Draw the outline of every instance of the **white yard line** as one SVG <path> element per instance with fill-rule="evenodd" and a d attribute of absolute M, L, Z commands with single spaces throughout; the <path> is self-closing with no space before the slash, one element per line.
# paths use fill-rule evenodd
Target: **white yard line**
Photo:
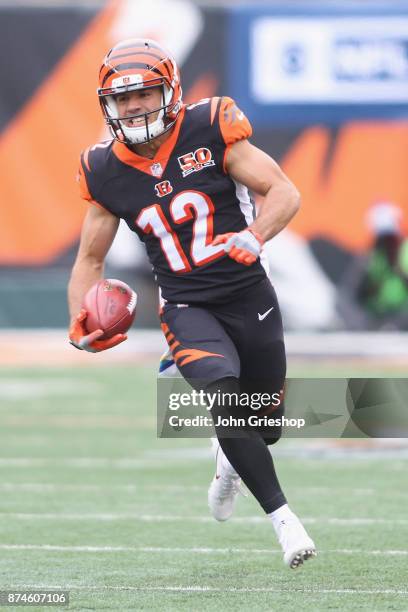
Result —
<path fill-rule="evenodd" d="M 280 550 L 269 549 L 227 548 L 195 547 L 147 547 L 117 546 L 92 546 L 85 545 L 69 546 L 42 544 L 0 544 L 0 550 L 8 550 L 13 551 L 24 550 L 28 550 L 50 552 L 68 552 L 79 553 L 83 552 L 100 553 L 106 552 L 107 553 L 128 552 L 135 553 L 167 553 L 171 554 L 175 553 L 188 554 L 194 553 L 211 555 L 214 554 L 248 554 L 261 555 L 282 554 Z M 329 549 L 317 552 L 322 555 L 331 554 L 382 556 L 408 556 L 408 550 L 376 550 L 354 549 Z"/>
<path fill-rule="evenodd" d="M 135 492 L 148 490 L 177 491 L 183 492 L 198 491 L 205 491 L 205 485 L 150 484 L 145 483 L 141 484 L 115 485 L 67 484 L 43 483 L 24 483 L 0 482 L 0 491 L 25 492 L 36 493 L 59 492 L 105 492 L 112 491 Z M 315 494 L 328 495 L 332 495 L 334 490 L 330 487 L 303 487 L 301 491 L 302 496 Z M 348 495 L 356 495 L 356 496 L 380 494 L 382 492 L 371 488 L 344 488 Z M 394 492 L 392 496 L 403 497 L 408 497 L 408 492 Z M 291 491 L 291 487 L 287 487 L 288 491 L 293 495 L 300 493 L 297 487 Z"/>
<path fill-rule="evenodd" d="M 205 462 L 212 465 L 212 460 L 209 449 L 205 447 L 198 447 L 167 451 L 146 451 L 139 457 L 124 457 L 116 459 L 105 457 L 0 457 L 0 468 L 37 468 L 48 467 L 55 468 L 66 467 L 78 469 L 136 469 L 148 467 L 166 467 L 170 464 L 179 465 L 188 461 Z M 335 462 L 347 457 L 347 462 L 341 464 L 343 470 L 355 470 L 355 462 L 387 461 L 387 469 L 399 471 L 406 470 L 406 459 L 408 459 L 408 449 L 380 450 L 371 449 L 357 452 L 346 448 L 342 449 L 317 449 L 303 445 L 296 448 L 283 447 L 274 449 L 273 456 L 314 462 L 318 460 L 326 459 Z M 119 424 L 122 428 L 124 423 Z"/>
<path fill-rule="evenodd" d="M 44 483 L 10 483 L 4 482 L 0 484 L 0 491 L 15 492 L 44 493 L 53 492 L 84 492 L 89 493 L 96 492 L 100 492 L 105 494 L 110 491 L 135 493 L 148 490 L 149 491 L 181 492 L 204 491 L 206 486 L 194 485 L 151 484 L 143 484 L 137 485 L 133 484 L 125 485 L 92 485 L 84 484 L 84 485 Z M 350 495 L 350 490 L 346 492 Z"/>
<path fill-rule="evenodd" d="M 118 521 L 135 521 L 152 523 L 169 522 L 215 523 L 213 518 L 209 516 L 156 515 L 133 513 L 68 513 L 64 512 L 58 513 L 38 513 L 2 512 L 0 515 L 0 520 L 29 520 L 84 521 L 84 520 L 113 522 Z M 305 524 L 321 524 L 341 526 L 355 526 L 386 525 L 384 526 L 408 525 L 408 519 L 391 519 L 363 517 L 359 518 L 315 517 L 304 517 L 301 521 Z M 248 516 L 244 517 L 233 517 L 228 521 L 232 523 L 251 524 L 267 524 L 267 519 L 263 516 Z"/>
<path fill-rule="evenodd" d="M 106 468 L 115 469 L 137 469 L 162 465 L 162 461 L 158 458 L 156 460 L 150 459 L 149 460 L 132 458 L 115 459 L 103 458 L 91 458 L 87 457 L 81 458 L 57 458 L 53 459 L 47 458 L 18 457 L 16 458 L 0 458 L 0 468 L 7 468 L 11 467 L 18 468 L 31 468 L 54 467 L 52 468 L 66 467 L 82 469 L 90 468 L 95 469 L 102 469 Z M 176 457 L 175 461 L 167 461 L 167 463 L 181 463 Z"/>
<path fill-rule="evenodd" d="M 327 589 L 300 587 L 281 588 L 277 587 L 228 587 L 224 588 L 199 585 L 138 586 L 130 585 L 115 586 L 107 585 L 87 585 L 65 584 L 54 585 L 44 584 L 19 584 L 13 585 L 13 589 L 26 590 L 30 589 L 35 590 L 42 589 L 46 590 L 93 591 L 120 591 L 143 592 L 199 592 L 236 593 L 240 594 L 249 593 L 274 593 L 325 594 L 356 595 L 397 595 L 408 596 L 408 590 L 398 589 Z"/>

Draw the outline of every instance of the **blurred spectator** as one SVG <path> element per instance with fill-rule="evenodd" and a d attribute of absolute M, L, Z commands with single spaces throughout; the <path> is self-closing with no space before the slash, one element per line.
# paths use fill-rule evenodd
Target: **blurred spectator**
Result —
<path fill-rule="evenodd" d="M 401 226 L 402 212 L 400 208 L 389 202 L 381 202 L 373 206 L 368 213 L 367 220 L 373 235 L 373 243 L 368 255 L 356 258 L 346 273 L 339 289 L 339 312 L 344 317 L 346 325 L 352 329 L 408 329 L 408 240 L 403 234 Z"/>

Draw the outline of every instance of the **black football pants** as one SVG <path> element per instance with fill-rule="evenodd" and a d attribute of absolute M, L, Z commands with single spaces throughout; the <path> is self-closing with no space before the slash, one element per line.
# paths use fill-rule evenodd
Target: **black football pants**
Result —
<path fill-rule="evenodd" d="M 217 437 L 226 456 L 265 511 L 269 513 L 286 503 L 275 472 L 272 458 L 267 446 L 277 441 L 282 433 L 279 426 L 250 426 L 247 419 L 251 415 L 274 417 L 277 421 L 283 414 L 284 406 L 281 397 L 286 373 L 286 360 L 281 316 L 275 292 L 269 280 L 265 279 L 248 290 L 239 299 L 223 304 L 180 305 L 167 303 L 162 310 L 162 326 L 176 363 L 183 377 L 195 388 L 203 388 L 208 392 L 224 394 L 236 393 L 240 396 L 259 399 L 261 394 L 280 399 L 279 405 L 273 402 L 255 410 L 250 406 L 239 401 L 228 405 L 221 401 L 212 407 L 212 416 L 215 424 L 222 417 L 240 417 L 246 422 L 244 426 L 216 426 Z"/>

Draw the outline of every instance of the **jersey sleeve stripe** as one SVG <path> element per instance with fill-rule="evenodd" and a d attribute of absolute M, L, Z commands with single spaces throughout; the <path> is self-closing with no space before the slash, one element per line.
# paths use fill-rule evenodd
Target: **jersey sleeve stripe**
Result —
<path fill-rule="evenodd" d="M 84 152 L 82 157 L 83 159 L 84 164 L 89 172 L 91 172 L 90 166 L 89 163 L 89 159 L 90 147 L 88 147 Z"/>
<path fill-rule="evenodd" d="M 83 166 L 83 160 L 81 155 L 81 157 L 78 174 L 77 178 L 79 185 L 80 196 L 84 199 L 88 201 L 92 201 L 93 199 L 88 186 Z"/>
<path fill-rule="evenodd" d="M 232 146 L 232 144 L 228 144 L 225 148 L 224 152 L 223 161 L 223 170 L 226 175 L 227 173 L 227 168 L 226 166 L 227 162 L 227 158 L 230 150 Z"/>
<path fill-rule="evenodd" d="M 210 118 L 211 124 L 212 126 L 215 118 L 218 105 L 219 105 L 220 97 L 213 97 L 211 101 L 211 116 Z"/>

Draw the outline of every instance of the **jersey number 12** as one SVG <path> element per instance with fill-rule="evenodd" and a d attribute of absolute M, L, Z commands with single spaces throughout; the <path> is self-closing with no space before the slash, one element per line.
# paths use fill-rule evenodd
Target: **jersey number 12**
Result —
<path fill-rule="evenodd" d="M 190 190 L 181 192 L 172 199 L 169 209 L 173 220 L 177 225 L 193 220 L 192 239 L 190 249 L 191 259 L 196 266 L 200 266 L 218 258 L 225 253 L 223 245 L 212 246 L 213 230 L 214 205 L 211 199 L 204 193 Z M 159 240 L 164 254 L 172 271 L 180 273 L 187 272 L 192 269 L 179 241 L 177 234 L 172 230 L 159 205 L 154 204 L 141 210 L 136 220 L 136 225 L 146 233 L 153 233 Z"/>

